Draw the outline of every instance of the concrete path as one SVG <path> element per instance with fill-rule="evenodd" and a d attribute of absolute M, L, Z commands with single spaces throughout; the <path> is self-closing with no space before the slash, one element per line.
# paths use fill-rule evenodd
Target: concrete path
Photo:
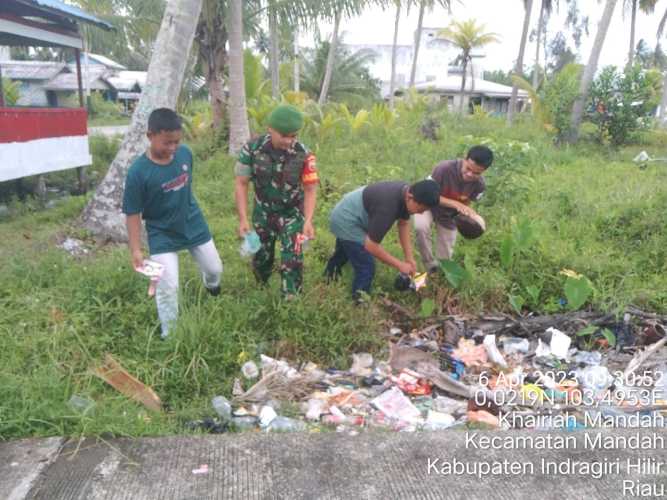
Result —
<path fill-rule="evenodd" d="M 355 436 L 333 433 L 311 434 L 273 434 L 255 433 L 158 438 L 67 441 L 61 448 L 59 439 L 22 441 L 0 444 L 0 457 L 10 457 L 0 463 L 0 497 L 13 499 L 87 499 L 262 499 L 266 498 L 327 499 L 397 499 L 407 498 L 450 499 L 584 499 L 657 498 L 667 485 L 667 467 L 663 465 L 660 471 L 645 468 L 667 460 L 663 446 L 644 443 L 636 449 L 616 446 L 596 451 L 585 445 L 599 433 L 606 438 L 628 438 L 637 434 L 637 429 L 608 429 L 549 434 L 574 439 L 566 450 L 504 449 L 484 450 L 475 448 L 484 437 L 509 438 L 515 444 L 523 436 L 548 436 L 544 433 L 527 431 L 507 432 L 444 431 L 432 433 L 363 432 Z M 573 473 L 541 471 L 542 460 L 572 467 L 574 462 L 608 467 L 599 480 L 578 467 Z M 470 468 L 485 465 L 506 468 L 494 474 L 479 475 Z M 458 474 L 443 472 L 445 464 L 456 462 L 471 469 Z M 667 431 L 655 431 L 652 443 L 667 439 Z M 644 465 L 644 475 L 628 468 L 628 464 Z M 208 466 L 208 472 L 197 474 L 202 465 Z M 642 433 L 650 438 L 654 431 L 647 430 Z"/>
<path fill-rule="evenodd" d="M 130 125 L 121 125 L 117 126 L 110 126 L 88 127 L 88 133 L 90 136 L 95 135 L 103 135 L 107 137 L 112 137 L 118 135 L 124 135 L 128 129 Z"/>

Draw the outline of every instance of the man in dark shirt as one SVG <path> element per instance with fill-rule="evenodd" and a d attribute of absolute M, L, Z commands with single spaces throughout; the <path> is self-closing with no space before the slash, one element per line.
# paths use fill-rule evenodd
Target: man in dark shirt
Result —
<path fill-rule="evenodd" d="M 404 182 L 381 182 L 360 188 L 345 195 L 332 211 L 330 218 L 330 228 L 336 237 L 336 246 L 333 256 L 329 259 L 325 272 L 326 276 L 331 279 L 339 275 L 343 266 L 349 260 L 354 269 L 354 277 L 352 289 L 353 298 L 358 301 L 362 291 L 369 294 L 375 270 L 374 257 L 406 274 L 411 275 L 416 272 L 416 263 L 413 256 L 408 222 L 411 214 L 421 213 L 437 205 L 439 201 L 439 187 L 434 180 L 425 180 L 416 183 L 411 186 Z M 380 244 L 396 220 L 400 243 L 406 260 L 401 260 L 388 253 Z"/>
<path fill-rule="evenodd" d="M 481 145 L 471 147 L 464 159 L 443 161 L 435 167 L 430 177 L 438 184 L 440 193 L 439 205 L 424 213 L 415 215 L 414 222 L 416 237 L 416 244 L 425 267 L 431 273 L 439 269 L 438 260 L 448 259 L 452 256 L 457 233 L 454 217 L 458 214 L 473 217 L 478 217 L 477 213 L 469 205 L 471 201 L 476 201 L 480 199 L 485 189 L 485 184 L 482 175 L 493 162 L 493 153 L 488 147 Z M 432 235 L 431 228 L 434 220 L 436 224 L 436 253 L 435 258 L 432 252 Z"/>

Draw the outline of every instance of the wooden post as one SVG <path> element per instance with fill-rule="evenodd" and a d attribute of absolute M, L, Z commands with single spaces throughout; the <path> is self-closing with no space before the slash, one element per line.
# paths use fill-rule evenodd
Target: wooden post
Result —
<path fill-rule="evenodd" d="M 81 72 L 80 55 L 80 51 L 77 47 L 75 50 L 75 57 L 77 73 L 77 80 L 79 100 L 80 108 L 85 108 L 84 104 L 83 89 Z M 80 194 L 85 194 L 87 191 L 87 181 L 85 171 L 85 167 L 76 167 L 77 172 L 78 192 Z"/>
<path fill-rule="evenodd" d="M 75 48 L 75 56 L 77 75 L 77 80 L 79 100 L 80 107 L 84 107 L 83 89 L 82 82 L 81 70 L 80 57 L 80 50 Z"/>

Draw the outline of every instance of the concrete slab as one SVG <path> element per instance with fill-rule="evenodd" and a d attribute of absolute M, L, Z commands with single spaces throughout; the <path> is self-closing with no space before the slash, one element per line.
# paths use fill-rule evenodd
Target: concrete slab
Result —
<path fill-rule="evenodd" d="M 472 431 L 447 431 L 418 434 L 367 432 L 354 436 L 333 433 L 313 434 L 276 434 L 250 433 L 238 435 L 171 437 L 161 438 L 71 441 L 64 446 L 58 458 L 41 476 L 28 498 L 35 499 L 207 499 L 268 498 L 327 499 L 424 498 L 553 499 L 576 498 L 605 499 L 658 497 L 661 490 L 667 491 L 667 465 L 651 470 L 645 468 L 655 462 L 667 462 L 663 441 L 667 441 L 667 432 L 663 430 L 609 429 L 547 434 L 533 431 L 481 432 L 478 437 L 499 437 L 520 445 L 520 437 L 565 436 L 570 442 L 564 450 L 554 445 L 542 450 L 534 442 L 526 448 L 504 445 L 499 449 L 481 449 L 471 444 Z M 597 448 L 590 446 L 599 433 L 603 440 L 635 437 L 637 433 L 656 438 L 639 446 L 603 443 Z M 638 481 L 656 493 L 640 494 L 625 485 Z M 542 461 L 558 466 L 577 467 L 570 471 L 542 469 Z M 484 464 L 507 469 L 482 475 L 477 472 Z M 461 471 L 442 472 L 446 463 L 460 463 Z M 575 463 L 599 468 L 599 477 L 578 467 Z M 193 474 L 202 465 L 208 465 L 208 473 Z M 644 470 L 634 469 L 627 464 L 644 465 Z"/>
<path fill-rule="evenodd" d="M 20 440 L 11 442 L 0 443 L 0 498 L 10 500 L 24 500 L 30 492 L 33 485 L 43 470 L 48 467 L 50 463 L 56 459 L 60 448 L 65 439 L 58 437 L 53 438 Z"/>

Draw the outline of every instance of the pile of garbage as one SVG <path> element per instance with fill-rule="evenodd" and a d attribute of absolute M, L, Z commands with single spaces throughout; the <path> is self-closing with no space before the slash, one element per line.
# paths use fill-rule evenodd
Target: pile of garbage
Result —
<path fill-rule="evenodd" d="M 477 330 L 452 335 L 443 324 L 407 333 L 396 327 L 391 328 L 388 360 L 378 360 L 368 353 L 353 354 L 349 370 L 320 367 L 310 362 L 297 366 L 262 355 L 258 363 L 247 361 L 234 383 L 232 398 L 217 396 L 211 401 L 218 418 L 190 423 L 191 428 L 203 428 L 212 432 L 258 429 L 269 431 L 316 431 L 326 427 L 353 434 L 366 427 L 398 431 L 436 430 L 456 427 L 502 429 L 517 428 L 570 430 L 589 427 L 643 426 L 650 419 L 650 424 L 661 426 L 667 415 L 667 349 L 662 350 L 667 342 L 663 326 L 654 322 L 652 331 L 639 333 L 653 342 L 642 349 L 636 345 L 619 346 L 623 332 L 628 333 L 629 321 L 627 315 L 617 334 L 595 327 L 567 333 L 552 327 L 529 337 L 490 334 Z"/>

